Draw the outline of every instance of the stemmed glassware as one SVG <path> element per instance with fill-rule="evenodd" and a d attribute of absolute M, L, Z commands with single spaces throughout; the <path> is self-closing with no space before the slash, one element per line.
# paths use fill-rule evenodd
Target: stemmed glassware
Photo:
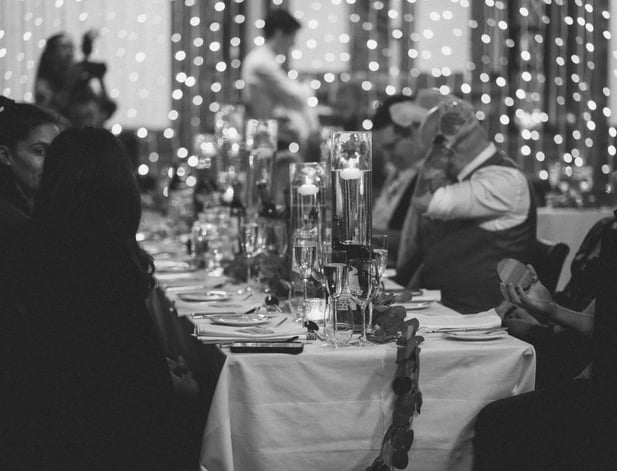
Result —
<path fill-rule="evenodd" d="M 329 344 L 335 347 L 344 344 L 348 342 L 353 332 L 353 326 L 345 326 L 339 325 L 339 320 L 337 304 L 345 286 L 346 279 L 347 253 L 344 251 L 323 249 L 322 260 L 322 266 L 328 298 L 328 305 L 326 311 L 326 317 L 324 323 L 324 333 Z"/>
<path fill-rule="evenodd" d="M 242 242 L 243 249 L 246 257 L 247 267 L 247 287 L 246 292 L 252 292 L 251 281 L 251 267 L 255 256 L 256 256 L 261 252 L 262 248 L 259 226 L 256 222 L 249 222 L 243 224 L 241 228 Z"/>
<path fill-rule="evenodd" d="M 317 236 L 314 232 L 298 230 L 294 236 L 293 249 L 293 263 L 294 269 L 300 276 L 303 282 L 302 318 L 297 321 L 301 321 L 306 318 L 306 313 L 307 285 L 312 273 L 316 261 L 318 240 Z"/>
<path fill-rule="evenodd" d="M 370 300 L 374 285 L 376 266 L 373 260 L 369 258 L 351 258 L 348 263 L 347 270 L 347 287 L 352 299 L 359 305 L 361 314 L 361 334 L 358 343 L 359 347 L 370 344 L 366 336 L 367 330 L 366 308 Z"/>
<path fill-rule="evenodd" d="M 374 294 L 377 295 L 383 290 L 383 278 L 388 262 L 388 236 L 384 234 L 385 235 L 372 235 L 372 247 L 373 257 L 376 263 L 377 267 L 376 279 L 378 288 Z"/>

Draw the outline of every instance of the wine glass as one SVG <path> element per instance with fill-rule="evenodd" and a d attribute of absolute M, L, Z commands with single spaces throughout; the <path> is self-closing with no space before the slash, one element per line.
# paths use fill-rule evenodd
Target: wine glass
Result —
<path fill-rule="evenodd" d="M 298 320 L 302 321 L 306 316 L 307 284 L 311 276 L 313 268 L 315 264 L 317 251 L 317 236 L 314 232 L 298 230 L 294 238 L 293 253 L 293 259 L 294 269 L 300 276 L 303 282 L 303 298 L 302 305 L 303 319 Z"/>
<path fill-rule="evenodd" d="M 255 222 L 248 222 L 241 225 L 242 245 L 246 257 L 247 269 L 247 287 L 246 292 L 252 292 L 251 283 L 251 266 L 255 256 L 256 256 L 262 251 L 260 236 L 259 225 Z"/>
<path fill-rule="evenodd" d="M 324 322 L 324 329 L 326 338 L 330 345 L 335 347 L 347 343 L 349 340 L 353 331 L 352 327 L 341 325 L 340 334 L 338 332 L 339 322 L 338 310 L 337 306 L 338 300 L 342 293 L 345 285 L 346 278 L 345 273 L 347 262 L 347 252 L 332 249 L 323 251 L 322 258 L 322 266 L 328 298 L 328 305 L 326 311 L 326 318 Z"/>
<path fill-rule="evenodd" d="M 361 346 L 369 344 L 366 336 L 367 330 L 366 308 L 370 300 L 371 294 L 374 288 L 375 270 L 375 265 L 372 259 L 364 258 L 351 258 L 348 263 L 347 270 L 347 287 L 352 299 L 359 305 L 361 314 L 361 334 L 358 343 Z"/>

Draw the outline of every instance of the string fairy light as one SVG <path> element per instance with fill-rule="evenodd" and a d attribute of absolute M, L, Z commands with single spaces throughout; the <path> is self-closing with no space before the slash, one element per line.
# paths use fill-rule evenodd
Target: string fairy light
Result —
<path fill-rule="evenodd" d="M 249 49 L 264 40 L 259 34 L 268 7 L 282 7 L 300 15 L 307 36 L 291 51 L 289 75 L 307 79 L 315 94 L 314 106 L 326 105 L 331 96 L 326 93 L 338 82 L 358 80 L 373 103 L 389 94 L 416 92 L 418 87 L 437 86 L 473 102 L 493 138 L 519 161 L 522 167 L 542 180 L 548 178 L 554 162 L 561 164 L 566 174 L 591 165 L 604 180 L 615 168 L 617 130 L 615 124 L 615 99 L 610 93 L 616 82 L 617 50 L 610 25 L 616 6 L 608 0 L 523 0 L 519 2 L 454 0 L 436 2 L 432 0 L 274 0 L 267 2 L 176 0 L 156 0 L 138 3 L 106 0 L 104 10 L 98 2 L 21 0 L 0 3 L 0 92 L 20 100 L 32 101 L 34 72 L 46 38 L 60 30 L 68 30 L 76 37 L 91 26 L 102 31 L 94 55 L 108 63 L 107 81 L 110 94 L 121 106 L 108 125 L 115 133 L 132 129 L 139 140 L 148 144 L 145 164 L 154 167 L 167 155 L 163 148 L 172 148 L 174 157 L 189 162 L 193 134 L 211 129 L 214 113 L 222 103 L 240 102 L 243 86 L 240 74 L 242 59 Z M 515 50 L 518 66 L 511 61 Z"/>

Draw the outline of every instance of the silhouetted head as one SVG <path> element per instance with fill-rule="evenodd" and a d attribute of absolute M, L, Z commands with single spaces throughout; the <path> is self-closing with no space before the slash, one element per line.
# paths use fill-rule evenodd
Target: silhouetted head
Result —
<path fill-rule="evenodd" d="M 64 130 L 53 142 L 49 148 L 43 171 L 40 188 L 35 201 L 34 218 L 59 231 L 74 233 L 93 235 L 97 238 L 110 239 L 122 242 L 134 240 L 141 216 L 141 202 L 138 187 L 125 148 L 115 136 L 105 129 L 86 128 Z"/>
<path fill-rule="evenodd" d="M 283 54 L 294 45 L 296 35 L 301 26 L 300 22 L 286 10 L 276 9 L 270 12 L 266 18 L 263 30 L 265 39 L 272 47 L 277 54 Z"/>

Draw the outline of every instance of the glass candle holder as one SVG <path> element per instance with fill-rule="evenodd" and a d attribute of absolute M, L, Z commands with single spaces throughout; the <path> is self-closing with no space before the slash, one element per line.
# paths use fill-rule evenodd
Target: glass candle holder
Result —
<path fill-rule="evenodd" d="M 346 132 L 333 132 L 330 141 L 330 170 L 331 176 L 332 220 L 331 235 L 334 249 L 345 250 L 348 254 L 348 258 L 370 258 L 370 252 L 372 229 L 372 156 L 371 133 L 358 131 Z"/>
<path fill-rule="evenodd" d="M 246 126 L 246 148 L 249 153 L 249 160 L 246 201 L 246 214 L 249 219 L 256 219 L 260 209 L 260 203 L 265 204 L 272 200 L 272 178 L 274 170 L 274 159 L 277 146 L 277 134 L 278 124 L 276 120 L 263 120 L 249 119 Z"/>

